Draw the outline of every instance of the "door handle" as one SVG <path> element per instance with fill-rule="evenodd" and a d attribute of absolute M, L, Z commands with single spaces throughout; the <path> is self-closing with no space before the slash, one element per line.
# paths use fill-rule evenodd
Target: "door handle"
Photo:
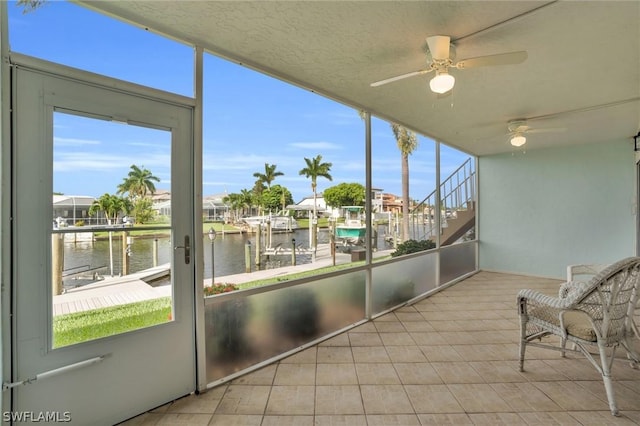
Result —
<path fill-rule="evenodd" d="M 184 246 L 176 246 L 175 245 L 174 250 L 180 249 L 184 249 L 184 254 L 185 264 L 189 264 L 190 262 L 190 239 L 188 235 L 185 235 L 184 240 Z"/>

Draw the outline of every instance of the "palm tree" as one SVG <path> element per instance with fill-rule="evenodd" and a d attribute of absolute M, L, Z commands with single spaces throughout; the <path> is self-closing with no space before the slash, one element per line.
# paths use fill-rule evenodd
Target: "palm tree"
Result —
<path fill-rule="evenodd" d="M 147 194 L 153 194 L 157 191 L 153 182 L 160 182 L 159 178 L 153 175 L 151 171 L 143 167 L 141 168 L 134 164 L 130 167 L 131 169 L 126 177 L 120 185 L 118 185 L 118 193 L 121 194 L 128 193 L 131 199 L 138 199 L 146 197 Z"/>
<path fill-rule="evenodd" d="M 99 198 L 95 200 L 90 207 L 88 213 L 91 216 L 99 212 L 103 212 L 107 221 L 108 226 L 114 224 L 120 212 L 128 214 L 131 209 L 131 203 L 129 199 L 106 193 Z M 112 232 L 108 231 L 109 243 L 110 267 L 111 276 L 113 276 L 113 249 Z"/>
<path fill-rule="evenodd" d="M 260 181 L 267 185 L 267 188 L 270 188 L 271 183 L 275 180 L 276 177 L 285 175 L 284 173 L 279 171 L 275 171 L 277 167 L 276 163 L 272 165 L 265 163 L 265 168 L 264 173 L 257 172 L 252 175 Z"/>
<path fill-rule="evenodd" d="M 305 157 L 306 167 L 300 170 L 299 174 L 311 179 L 311 184 L 314 200 L 313 218 L 317 218 L 317 208 L 316 204 L 317 194 L 317 177 L 323 177 L 332 182 L 332 177 L 329 172 L 333 164 L 328 162 L 322 163 L 322 155 L 318 155 L 312 159 L 310 159 Z"/>
<path fill-rule="evenodd" d="M 402 240 L 405 241 L 409 238 L 409 206 L 410 202 L 409 195 L 409 167 L 408 156 L 418 147 L 418 141 L 415 133 L 395 123 L 391 123 L 391 127 L 397 142 L 397 145 L 401 153 L 402 179 L 402 213 L 403 219 L 402 236 Z"/>

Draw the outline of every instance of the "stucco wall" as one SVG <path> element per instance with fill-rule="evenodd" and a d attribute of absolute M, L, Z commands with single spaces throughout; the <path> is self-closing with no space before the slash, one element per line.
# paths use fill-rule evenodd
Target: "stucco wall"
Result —
<path fill-rule="evenodd" d="M 482 269 L 560 278 L 565 278 L 566 265 L 576 263 L 607 263 L 635 254 L 636 236 L 635 202 L 636 198 L 636 177 L 633 147 L 631 141 L 616 141 L 599 144 L 527 151 L 483 157 L 479 159 L 479 213 L 480 265 Z"/>

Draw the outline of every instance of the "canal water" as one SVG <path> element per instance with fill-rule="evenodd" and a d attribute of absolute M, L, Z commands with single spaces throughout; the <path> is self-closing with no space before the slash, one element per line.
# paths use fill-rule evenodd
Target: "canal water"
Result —
<path fill-rule="evenodd" d="M 255 250 L 256 238 L 255 234 L 226 234 L 218 233 L 213 245 L 215 269 L 215 277 L 245 272 L 245 247 L 248 242 L 251 246 L 251 269 L 271 269 L 291 264 L 291 255 L 273 256 L 267 261 L 264 257 L 259 267 L 255 265 Z M 100 276 L 111 276 L 108 238 L 91 242 L 67 242 L 64 246 L 65 287 L 82 285 L 85 280 L 79 279 L 79 275 L 86 277 L 95 273 Z M 129 258 L 129 273 L 139 272 L 154 266 L 154 244 L 157 244 L 157 265 L 170 263 L 172 248 L 169 238 L 155 238 L 133 238 Z M 290 233 L 272 233 L 271 247 L 280 246 L 290 250 L 294 238 L 296 247 L 300 249 L 296 257 L 297 264 L 311 263 L 311 254 L 303 249 L 309 247 L 309 229 L 300 229 Z M 115 277 L 122 273 L 122 240 L 119 233 L 113 232 L 113 273 Z M 204 278 L 211 277 L 211 243 L 206 233 L 203 237 L 204 257 Z M 386 224 L 378 227 L 377 244 L 379 249 L 388 248 L 385 238 L 387 230 Z M 329 229 L 319 229 L 318 244 L 330 242 Z M 87 273 L 71 275 L 72 272 L 88 271 Z M 264 247 L 266 237 L 263 233 L 261 240 Z"/>

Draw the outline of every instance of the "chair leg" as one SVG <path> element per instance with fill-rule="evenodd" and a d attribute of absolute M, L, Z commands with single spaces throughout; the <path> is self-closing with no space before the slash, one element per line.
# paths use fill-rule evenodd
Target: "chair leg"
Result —
<path fill-rule="evenodd" d="M 598 343 L 599 350 L 601 362 L 601 371 L 607 397 L 610 409 L 613 416 L 619 416 L 619 411 L 616 405 L 612 379 L 611 378 L 611 360 L 608 359 L 606 353 L 606 349 L 604 345 L 600 343 Z"/>

